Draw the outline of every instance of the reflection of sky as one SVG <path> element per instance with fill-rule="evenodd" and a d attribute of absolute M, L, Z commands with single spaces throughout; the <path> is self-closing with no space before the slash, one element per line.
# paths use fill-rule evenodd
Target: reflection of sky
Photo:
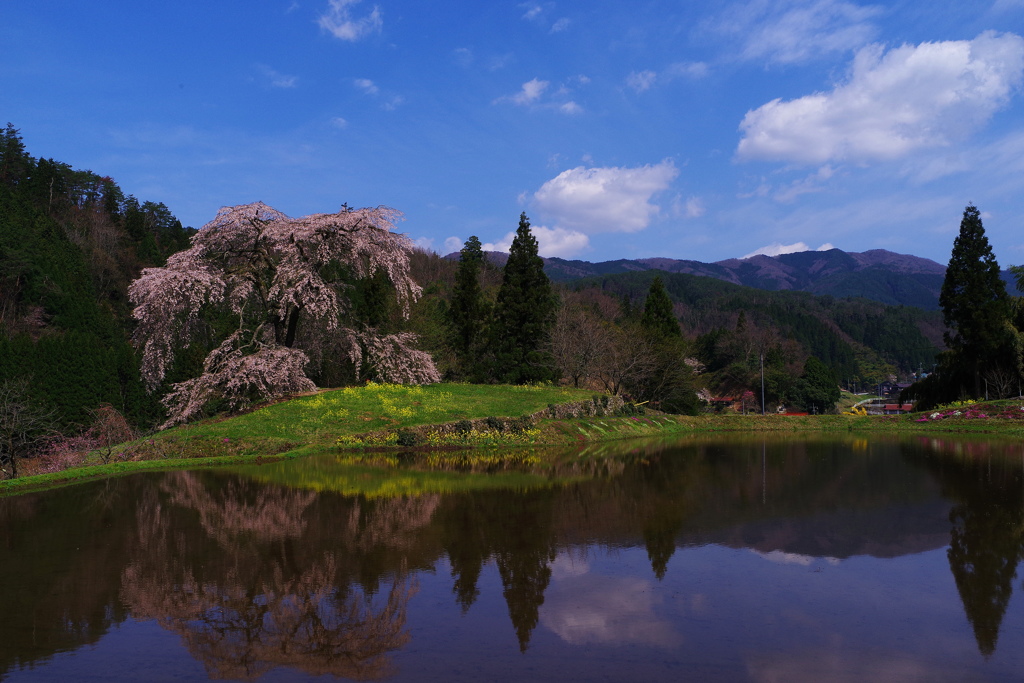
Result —
<path fill-rule="evenodd" d="M 751 549 L 751 552 L 760 557 L 771 562 L 781 564 L 795 564 L 803 566 L 809 566 L 819 559 L 831 565 L 837 565 L 842 561 L 837 558 L 829 557 L 818 558 L 814 556 L 794 553 L 790 553 L 778 550 L 767 552 Z"/>
<path fill-rule="evenodd" d="M 655 591 L 652 578 L 597 575 L 588 572 L 588 566 L 577 559 L 572 559 L 563 554 L 558 556 L 552 566 L 552 581 L 547 590 L 541 613 L 541 623 L 567 643 L 575 645 L 596 643 L 615 645 L 631 643 L 667 647 L 678 645 L 680 638 L 670 621 L 657 615 L 656 608 L 662 604 L 664 599 L 660 592 Z"/>
<path fill-rule="evenodd" d="M 935 683 L 986 680 L 963 670 L 951 669 L 944 663 L 934 662 L 896 653 L 869 653 L 844 650 L 838 643 L 835 649 L 811 650 L 758 655 L 748 662 L 750 678 L 757 683 L 818 683 L 826 681 L 830 683 Z"/>

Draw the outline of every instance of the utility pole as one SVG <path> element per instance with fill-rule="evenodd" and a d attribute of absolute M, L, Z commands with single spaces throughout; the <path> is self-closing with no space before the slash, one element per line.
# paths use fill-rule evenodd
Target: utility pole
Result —
<path fill-rule="evenodd" d="M 760 359 L 761 388 L 761 401 L 762 415 L 765 415 L 765 400 L 764 377 L 764 363 L 763 350 L 761 350 L 759 355 Z"/>

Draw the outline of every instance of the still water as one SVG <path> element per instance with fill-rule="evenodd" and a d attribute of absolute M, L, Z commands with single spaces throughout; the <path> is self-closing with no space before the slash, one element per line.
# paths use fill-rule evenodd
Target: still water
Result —
<path fill-rule="evenodd" d="M 1024 679 L 1024 586 L 1016 571 L 1024 549 L 1024 443 L 915 438 L 902 440 L 765 440 L 758 438 L 602 445 L 603 452 L 554 454 L 560 466 L 528 473 L 503 472 L 485 477 L 411 467 L 391 472 L 342 466 L 332 457 L 239 468 L 137 475 L 0 500 L 0 680 L 227 680 L 550 681 L 991 681 Z"/>

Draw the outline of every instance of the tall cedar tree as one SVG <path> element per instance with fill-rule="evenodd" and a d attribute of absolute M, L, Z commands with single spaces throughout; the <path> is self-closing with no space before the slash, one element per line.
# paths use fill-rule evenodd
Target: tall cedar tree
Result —
<path fill-rule="evenodd" d="M 645 329 L 659 337 L 665 338 L 680 337 L 681 333 L 678 322 L 673 312 L 673 305 L 664 287 L 663 281 L 660 276 L 656 276 L 652 282 L 645 302 L 643 314 L 641 318 L 641 324 Z"/>
<path fill-rule="evenodd" d="M 943 336 L 954 358 L 945 371 L 949 381 L 957 383 L 960 391 L 981 395 L 982 374 L 1006 361 L 1006 326 L 1010 311 L 1005 285 L 1000 276 L 1000 269 L 986 237 L 978 209 L 969 204 L 964 211 L 959 234 L 955 241 L 940 295 L 940 304 L 948 331 Z"/>
<path fill-rule="evenodd" d="M 835 372 L 814 356 L 810 356 L 805 364 L 803 373 L 797 385 L 798 400 L 809 411 L 817 413 L 834 413 L 836 402 L 840 399 L 841 393 Z"/>
<path fill-rule="evenodd" d="M 446 322 L 448 327 L 450 345 L 458 359 L 459 373 L 463 375 L 472 374 L 472 367 L 475 366 L 480 344 L 486 328 L 487 306 L 484 300 L 479 278 L 480 272 L 483 266 L 484 256 L 480 239 L 472 235 L 462 248 Z"/>
<path fill-rule="evenodd" d="M 497 296 L 491 332 L 491 345 L 494 355 L 493 377 L 498 381 L 518 384 L 552 379 L 553 375 L 541 349 L 547 338 L 553 322 L 556 302 L 550 281 L 543 269 L 544 264 L 538 253 L 538 244 L 530 229 L 530 224 L 526 214 L 522 212 L 518 227 L 503 274 L 503 280 Z"/>

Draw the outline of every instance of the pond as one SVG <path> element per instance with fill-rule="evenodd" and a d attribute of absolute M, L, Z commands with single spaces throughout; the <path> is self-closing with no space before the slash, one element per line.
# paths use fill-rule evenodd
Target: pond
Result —
<path fill-rule="evenodd" d="M 1018 681 L 1024 673 L 1024 606 L 1017 568 L 1024 549 L 1024 443 L 946 438 L 888 439 L 765 438 L 757 436 L 603 445 L 598 452 L 547 454 L 558 466 L 483 475 L 408 466 L 389 472 L 340 464 L 335 456 L 235 468 L 140 474 L 0 500 L 0 678 L 10 681 L 69 680 L 233 680 L 544 681 L 707 680 L 740 681 Z"/>

